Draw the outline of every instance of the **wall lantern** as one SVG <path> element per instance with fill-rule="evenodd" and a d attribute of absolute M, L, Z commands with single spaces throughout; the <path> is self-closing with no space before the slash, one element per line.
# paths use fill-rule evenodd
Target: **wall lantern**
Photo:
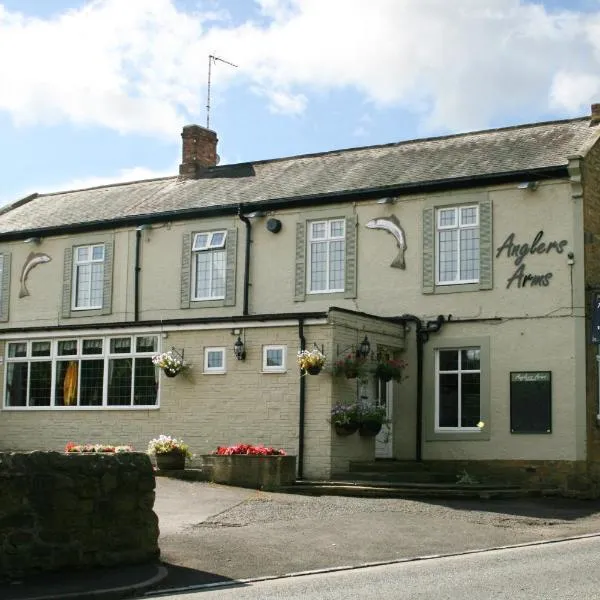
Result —
<path fill-rule="evenodd" d="M 364 339 L 359 345 L 356 351 L 357 357 L 364 359 L 368 357 L 370 353 L 371 347 L 370 343 L 366 335 L 365 335 Z"/>
<path fill-rule="evenodd" d="M 36 236 L 34 237 L 30 237 L 24 240 L 24 243 L 29 244 L 36 245 L 40 245 L 41 243 L 41 238 Z"/>
<path fill-rule="evenodd" d="M 234 344 L 233 351 L 234 349 L 234 354 L 237 360 L 245 360 L 246 355 L 244 342 L 242 341 L 240 336 L 238 334 L 238 337 Z"/>

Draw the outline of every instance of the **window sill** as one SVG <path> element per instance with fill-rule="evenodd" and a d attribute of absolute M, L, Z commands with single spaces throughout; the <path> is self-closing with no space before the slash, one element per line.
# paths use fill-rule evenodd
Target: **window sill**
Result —
<path fill-rule="evenodd" d="M 94 411 L 105 410 L 112 411 L 131 410 L 135 411 L 140 410 L 157 410 L 161 407 L 157 405 L 135 406 L 126 406 L 48 406 L 14 407 L 3 407 L 1 411 L 12 412 L 62 411 L 69 411 L 73 412 L 82 411 Z"/>
<path fill-rule="evenodd" d="M 470 430 L 465 429 L 459 430 L 452 431 L 448 430 L 440 431 L 429 431 L 426 437 L 426 441 L 490 441 L 490 436 L 489 431 Z"/>
<path fill-rule="evenodd" d="M 287 373 L 287 369 L 283 368 L 281 369 L 263 369 L 260 373 L 267 374 L 283 374 Z"/>
<path fill-rule="evenodd" d="M 205 375 L 224 375 L 228 372 L 224 371 L 214 371 L 207 370 L 203 371 L 204 376 Z"/>

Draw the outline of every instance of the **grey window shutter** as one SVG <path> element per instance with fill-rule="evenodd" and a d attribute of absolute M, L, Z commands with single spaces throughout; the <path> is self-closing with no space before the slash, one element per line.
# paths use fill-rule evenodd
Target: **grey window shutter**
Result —
<path fill-rule="evenodd" d="M 434 208 L 427 208 L 423 210 L 423 269 L 422 278 L 423 276 L 422 291 L 425 294 L 430 294 L 435 292 L 435 239 L 434 212 Z"/>
<path fill-rule="evenodd" d="M 491 200 L 487 199 L 479 204 L 480 240 L 480 272 L 479 289 L 484 290 L 489 290 L 493 288 L 493 277 L 492 220 L 492 207 Z"/>
<path fill-rule="evenodd" d="M 306 224 L 303 220 L 296 223 L 296 241 L 295 274 L 295 290 L 294 301 L 304 301 L 306 292 Z"/>
<path fill-rule="evenodd" d="M 73 248 L 69 246 L 64 251 L 63 283 L 62 298 L 62 309 L 61 313 L 63 318 L 68 318 L 71 316 L 72 294 L 73 261 Z"/>
<path fill-rule="evenodd" d="M 104 244 L 104 266 L 103 289 L 103 297 L 101 313 L 103 315 L 111 314 L 112 310 L 112 293 L 113 273 L 114 251 L 114 241 L 106 241 Z"/>
<path fill-rule="evenodd" d="M 356 298 L 357 294 L 357 259 L 357 221 L 355 216 L 346 218 L 345 258 L 345 281 L 344 298 Z"/>
<path fill-rule="evenodd" d="M 11 254 L 7 252 L 2 254 L 2 275 L 0 285 L 0 321 L 8 321 L 9 317 L 10 291 Z"/>
<path fill-rule="evenodd" d="M 237 229 L 231 229 L 227 231 L 226 248 L 226 270 L 225 293 L 224 306 L 235 306 L 236 302 L 236 273 L 237 251 Z"/>
<path fill-rule="evenodd" d="M 185 309 L 190 308 L 191 280 L 191 233 L 187 233 L 183 235 L 182 247 L 181 280 L 180 308 Z"/>

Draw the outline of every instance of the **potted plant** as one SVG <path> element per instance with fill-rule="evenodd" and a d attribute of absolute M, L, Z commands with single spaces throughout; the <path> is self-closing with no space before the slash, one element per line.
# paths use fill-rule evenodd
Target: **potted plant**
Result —
<path fill-rule="evenodd" d="M 337 434 L 343 436 L 349 435 L 357 431 L 359 426 L 358 413 L 358 408 L 357 404 L 343 404 L 338 402 L 331 408 L 331 423 L 334 427 Z"/>
<path fill-rule="evenodd" d="M 152 356 L 152 361 L 154 365 L 162 369 L 167 377 L 174 377 L 180 373 L 186 366 L 186 365 L 181 355 L 172 350 Z"/>
<path fill-rule="evenodd" d="M 173 437 L 161 434 L 159 437 L 151 440 L 148 445 L 148 454 L 155 456 L 157 467 L 161 470 L 183 470 L 185 467 L 185 459 L 192 457 L 188 445 L 183 442 L 183 440 L 179 440 Z"/>
<path fill-rule="evenodd" d="M 387 382 L 391 380 L 400 381 L 402 378 L 403 371 L 406 366 L 406 362 L 400 359 L 395 359 L 385 358 L 377 361 L 373 370 L 374 375 L 383 382 Z"/>
<path fill-rule="evenodd" d="M 298 365 L 302 371 L 311 375 L 316 375 L 320 373 L 326 361 L 326 356 L 317 348 L 310 350 L 303 350 L 298 352 L 297 359 Z"/>
<path fill-rule="evenodd" d="M 357 414 L 358 416 L 358 426 L 359 434 L 364 437 L 372 437 L 377 435 L 381 430 L 383 425 L 388 423 L 385 407 L 372 404 L 362 404 L 358 406 Z"/>
<path fill-rule="evenodd" d="M 333 370 L 333 374 L 337 376 L 344 376 L 349 379 L 356 379 L 354 378 L 364 379 L 367 373 L 367 363 L 365 359 L 359 357 L 354 354 L 348 354 L 342 358 L 338 359 L 334 365 Z"/>

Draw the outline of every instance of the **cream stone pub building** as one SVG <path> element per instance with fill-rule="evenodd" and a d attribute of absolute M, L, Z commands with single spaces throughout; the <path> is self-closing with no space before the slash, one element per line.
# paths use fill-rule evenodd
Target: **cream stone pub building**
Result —
<path fill-rule="evenodd" d="M 171 177 L 48 194 L 33 194 L 0 211 L 0 340 L 1 372 L 0 450 L 62 449 L 66 442 L 129 444 L 140 450 L 162 432 L 186 439 L 195 455 L 207 453 L 222 445 L 243 442 L 278 446 L 297 456 L 299 478 L 324 479 L 347 471 L 350 460 L 384 459 L 418 461 L 562 487 L 563 491 L 600 491 L 597 345 L 592 341 L 595 293 L 600 290 L 600 105 L 587 117 L 240 164 L 217 165 L 217 134 L 196 125 L 184 127 L 181 173 Z M 332 375 L 331 366 L 367 338 L 371 356 L 395 356 L 408 362 L 403 381 L 385 384 L 372 380 L 362 384 Z M 361 400 L 385 405 L 391 423 L 376 439 L 337 435 L 328 420 L 334 403 Z M 317 346 L 329 361 L 319 376 L 301 375 L 296 363 L 297 350 Z M 182 355 L 190 367 L 172 379 L 152 365 L 152 355 L 170 349 Z M 239 339 L 245 355 L 237 359 L 233 347 Z"/>

